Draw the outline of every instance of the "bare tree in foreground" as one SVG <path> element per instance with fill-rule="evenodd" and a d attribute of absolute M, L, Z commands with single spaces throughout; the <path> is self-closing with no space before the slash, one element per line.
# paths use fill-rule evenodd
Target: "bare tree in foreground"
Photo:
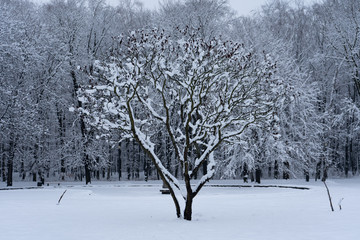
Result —
<path fill-rule="evenodd" d="M 216 163 L 222 159 L 214 159 L 214 152 L 219 145 L 240 136 L 249 125 L 271 118 L 271 113 L 283 90 L 283 84 L 274 77 L 275 65 L 267 55 L 248 52 L 241 44 L 215 39 L 207 42 L 199 38 L 187 29 L 181 31 L 182 39 L 173 39 L 163 31 L 155 30 L 141 30 L 132 32 L 128 38 L 120 38 L 106 62 L 97 61 L 91 79 L 91 85 L 83 87 L 81 100 L 84 104 L 81 113 L 87 115 L 88 122 L 106 130 L 118 129 L 127 137 L 135 139 L 151 159 L 164 183 L 168 185 L 176 208 L 177 218 L 182 216 L 177 192 L 185 199 L 184 219 L 191 220 L 193 200 L 202 188 L 214 175 Z M 157 153 L 156 139 L 160 130 L 163 137 L 170 138 L 172 149 L 181 168 L 183 184 L 170 173 Z M 197 182 L 193 183 L 195 177 L 203 164 L 207 162 L 207 172 Z"/>

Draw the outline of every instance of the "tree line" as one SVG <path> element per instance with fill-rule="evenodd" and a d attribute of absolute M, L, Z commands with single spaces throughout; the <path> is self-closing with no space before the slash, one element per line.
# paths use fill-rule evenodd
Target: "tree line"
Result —
<path fill-rule="evenodd" d="M 96 85 L 99 73 L 99 61 L 107 61 L 121 52 L 120 39 L 130 39 L 141 31 L 150 32 L 154 29 L 161 29 L 164 35 L 180 40 L 185 28 L 206 44 L 220 37 L 223 42 L 240 43 L 247 53 L 251 53 L 251 64 L 258 62 L 264 57 L 274 65 L 276 82 L 286 87 L 274 92 L 273 96 L 281 92 L 282 97 L 273 106 L 270 116 L 247 127 L 238 138 L 219 143 L 218 149 L 214 152 L 215 158 L 221 160 L 216 166 L 215 178 L 241 178 L 245 176 L 255 179 L 260 177 L 273 178 L 313 178 L 318 179 L 330 176 L 348 177 L 359 173 L 359 143 L 360 44 L 360 3 L 355 0 L 328 0 L 309 6 L 300 3 L 293 5 L 281 0 L 270 1 L 251 17 L 236 17 L 226 0 L 200 0 L 164 1 L 158 11 L 145 10 L 136 0 L 122 0 L 117 7 L 108 6 L 103 0 L 54 0 L 44 5 L 36 5 L 28 1 L 16 0 L 5 0 L 0 3 L 1 20 L 0 25 L 0 166 L 1 180 L 11 187 L 13 179 L 31 180 L 41 182 L 52 179 L 84 181 L 88 183 L 93 179 L 160 179 L 156 165 L 138 142 L 123 131 L 116 131 L 109 126 L 106 132 L 89 123 L 86 113 L 79 114 L 75 109 L 92 109 L 95 103 L 86 102 L 82 92 L 83 86 Z M 179 164 L 171 137 L 161 128 L 152 129 L 148 123 L 142 131 L 148 132 L 155 143 L 154 151 L 163 165 L 176 179 L 183 176 L 184 167 Z M 200 178 L 207 175 L 211 161 L 207 158 L 200 165 L 188 166 L 197 168 L 191 178 Z M 144 121 L 151 108 L 141 109 L 140 104 L 135 116 Z M 218 91 L 231 84 L 218 77 Z M 187 124 L 194 130 L 198 119 L 202 119 L 200 115 Z M 189 147 L 189 155 L 204 151 Z M 220 103 L 230 94 L 216 97 Z M 194 48 L 200 42 L 188 42 Z M 244 112 L 233 109 L 239 116 Z M 173 111 L 181 111 L 175 105 Z M 209 94 L 205 101 L 212 100 Z M 167 97 L 171 99 L 171 90 Z M 150 100 L 140 97 L 145 102 Z"/>

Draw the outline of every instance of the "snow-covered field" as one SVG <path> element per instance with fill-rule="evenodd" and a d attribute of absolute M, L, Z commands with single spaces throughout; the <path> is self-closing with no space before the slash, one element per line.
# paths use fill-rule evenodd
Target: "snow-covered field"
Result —
<path fill-rule="evenodd" d="M 303 240 L 309 239 L 360 240 L 360 177 L 352 179 L 339 179 L 327 181 L 334 202 L 335 212 L 331 212 L 325 187 L 322 182 L 314 182 L 306 183 L 302 180 L 280 181 L 263 181 L 263 185 L 269 184 L 303 186 L 310 187 L 310 190 L 301 190 L 278 188 L 233 188 L 205 187 L 194 200 L 193 221 L 190 222 L 176 218 L 174 207 L 170 195 L 160 195 L 161 182 L 98 182 L 86 187 L 80 183 L 61 183 L 60 187 L 55 184 L 39 189 L 11 190 L 0 190 L 0 240 L 70 240 L 74 239 L 99 240 L 157 239 L 162 240 L 193 239 L 230 239 L 263 240 L 280 239 Z M 235 181 L 213 181 L 210 183 L 232 184 L 243 184 Z M 34 185 L 34 183 L 15 183 L 14 186 Z M 60 204 L 57 205 L 60 195 L 67 190 Z M 343 198 L 341 211 L 339 210 L 338 201 Z M 4 188 L 3 182 L 0 188 Z"/>

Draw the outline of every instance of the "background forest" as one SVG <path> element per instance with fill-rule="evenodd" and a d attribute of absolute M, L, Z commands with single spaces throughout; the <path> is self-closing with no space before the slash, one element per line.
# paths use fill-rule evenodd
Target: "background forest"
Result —
<path fill-rule="evenodd" d="M 359 174 L 360 130 L 360 2 L 356 0 L 325 0 L 311 6 L 292 4 L 279 0 L 270 1 L 251 17 L 237 17 L 225 0 L 200 0 L 164 1 L 158 11 L 150 11 L 134 0 L 121 0 L 118 7 L 107 6 L 102 0 L 53 0 L 48 4 L 36 5 L 28 1 L 16 0 L 1 0 L 0 6 L 0 179 L 11 186 L 13 179 L 30 180 L 41 182 L 49 180 L 86 180 L 86 184 L 93 179 L 159 179 L 153 164 L 135 141 L 124 138 L 119 131 L 104 139 L 101 131 L 87 124 L 82 117 L 69 109 L 81 107 L 78 90 L 83 85 L 89 84 L 90 78 L 82 69 L 92 69 L 95 60 L 105 60 L 116 46 L 116 36 L 125 36 L 138 29 L 162 29 L 167 33 L 176 35 L 175 29 L 193 28 L 204 40 L 219 36 L 225 39 L 241 43 L 253 52 L 270 54 L 276 63 L 278 76 L 289 86 L 285 100 L 277 108 L 272 121 L 247 128 L 237 143 L 223 144 L 215 153 L 221 161 L 216 170 L 215 178 L 241 178 L 246 175 L 253 179 L 256 172 L 265 178 L 301 178 L 346 177 Z M 157 151 L 164 165 L 177 178 L 182 170 L 176 163 L 170 140 L 158 133 Z M 205 165 L 200 175 L 206 173 Z"/>

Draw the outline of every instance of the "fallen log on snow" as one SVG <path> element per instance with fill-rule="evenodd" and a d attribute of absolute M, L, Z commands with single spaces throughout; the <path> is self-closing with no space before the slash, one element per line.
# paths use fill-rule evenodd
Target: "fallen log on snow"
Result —
<path fill-rule="evenodd" d="M 297 186 L 293 186 L 275 185 L 247 185 L 229 184 L 210 184 L 205 186 L 210 187 L 229 187 L 246 188 L 252 187 L 263 188 L 285 188 L 292 189 L 305 190 L 309 190 L 311 189 L 307 187 Z"/>

